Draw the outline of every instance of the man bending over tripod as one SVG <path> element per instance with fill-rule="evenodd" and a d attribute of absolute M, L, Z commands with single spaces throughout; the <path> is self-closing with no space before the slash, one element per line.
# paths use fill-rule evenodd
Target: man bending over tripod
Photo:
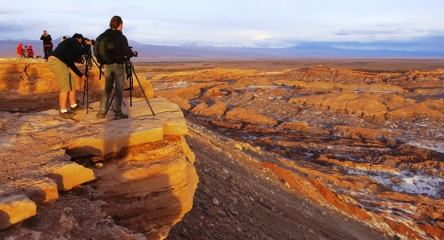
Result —
<path fill-rule="evenodd" d="M 48 59 L 48 67 L 55 75 L 60 85 L 59 106 L 60 104 L 60 117 L 70 119 L 74 116 L 74 112 L 85 109 L 76 104 L 76 82 L 69 72 L 69 68 L 84 81 L 88 78 L 82 74 L 75 64 L 76 60 L 82 57 L 83 54 L 86 54 L 82 45 L 83 35 L 77 33 L 71 38 L 69 38 L 60 43 Z M 67 104 L 68 98 L 69 100 L 71 113 L 67 110 Z M 91 41 L 86 41 L 86 44 L 91 45 Z"/>
<path fill-rule="evenodd" d="M 110 96 L 114 84 L 115 97 L 114 102 L 114 110 L 115 115 L 114 119 L 128 118 L 128 115 L 122 112 L 123 88 L 124 88 L 125 72 L 124 64 L 126 60 L 136 55 L 136 51 L 130 49 L 127 38 L 122 34 L 123 22 L 120 16 L 113 16 L 110 21 L 110 29 L 108 29 L 102 34 L 112 36 L 114 41 L 114 51 L 113 56 L 115 56 L 114 63 L 109 64 L 105 64 L 105 87 L 101 98 L 99 111 L 96 116 L 99 118 L 105 118 Z"/>

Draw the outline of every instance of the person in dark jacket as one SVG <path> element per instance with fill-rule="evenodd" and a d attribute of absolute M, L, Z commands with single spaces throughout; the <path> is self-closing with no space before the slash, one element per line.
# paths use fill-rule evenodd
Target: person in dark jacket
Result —
<path fill-rule="evenodd" d="M 101 98 L 99 111 L 96 116 L 99 118 L 105 118 L 110 95 L 114 84 L 115 97 L 113 110 L 115 114 L 114 119 L 128 118 L 128 115 L 122 112 L 122 104 L 125 75 L 125 61 L 134 56 L 137 53 L 129 47 L 127 38 L 122 34 L 123 22 L 120 16 L 113 16 L 110 21 L 110 29 L 108 29 L 102 34 L 113 36 L 115 55 L 115 62 L 110 64 L 105 64 L 105 87 Z"/>
<path fill-rule="evenodd" d="M 48 58 L 52 52 L 53 51 L 53 47 L 51 35 L 48 34 L 46 30 L 44 30 L 42 35 L 40 36 L 42 37 L 39 39 L 43 41 L 44 57 L 47 62 Z"/>
<path fill-rule="evenodd" d="M 74 62 L 78 59 L 81 58 L 85 51 L 82 44 L 83 38 L 83 34 L 75 33 L 72 38 L 68 38 L 59 44 L 48 58 L 48 67 L 55 75 L 60 85 L 60 93 L 59 97 L 60 117 L 69 119 L 73 117 L 75 112 L 86 109 L 76 104 L 76 82 L 69 70 L 70 69 L 79 77 L 84 81 L 87 79 L 77 67 Z M 71 113 L 67 108 L 67 102 L 69 99 Z M 86 44 L 91 45 L 91 41 L 85 41 Z"/>

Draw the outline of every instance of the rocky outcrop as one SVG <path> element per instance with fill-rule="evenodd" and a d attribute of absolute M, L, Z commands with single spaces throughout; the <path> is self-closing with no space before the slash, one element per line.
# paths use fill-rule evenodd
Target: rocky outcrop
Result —
<path fill-rule="evenodd" d="M 32 99 L 52 94 L 57 95 L 57 84 L 43 62 L 17 60 L 17 62 L 0 65 L 1 109 L 8 108 L 8 103 L 18 102 L 12 110 L 0 112 L 1 129 L 0 136 L 0 143 L 2 150 L 0 154 L 0 180 L 2 184 L 0 191 L 0 230 L 16 225 L 30 218 L 38 218 L 46 215 L 39 216 L 39 206 L 56 207 L 59 201 L 65 202 L 66 193 L 73 191 L 86 196 L 89 200 L 83 203 L 85 210 L 77 209 L 77 211 L 89 211 L 87 205 L 103 213 L 79 219 L 80 213 L 66 208 L 60 212 L 52 212 L 52 218 L 61 220 L 53 227 L 39 232 L 40 236 L 84 236 L 88 230 L 81 222 L 90 221 L 95 216 L 99 222 L 109 217 L 109 224 L 96 225 L 96 230 L 103 229 L 111 224 L 118 227 L 111 228 L 112 234 L 121 234 L 123 228 L 125 232 L 142 233 L 149 239 L 165 239 L 171 227 L 180 220 L 192 207 L 194 194 L 198 181 L 196 171 L 193 165 L 195 159 L 183 136 L 188 134 L 187 125 L 182 112 L 178 106 L 163 98 L 153 98 L 153 92 L 148 81 L 141 83 L 149 99 L 140 98 L 140 89 L 135 85 L 132 99 L 125 98 L 124 111 L 129 113 L 129 119 L 113 120 L 112 111 L 103 120 L 95 117 L 98 107 L 98 102 L 91 102 L 88 110 L 77 114 L 72 120 L 59 117 L 58 110 L 52 109 L 34 111 L 19 104 L 17 99 L 28 97 Z M 89 85 L 90 94 L 100 90 L 102 83 L 93 77 L 96 70 L 91 70 Z M 23 66 L 27 66 L 26 71 L 36 80 L 32 84 L 20 78 Z M 0 235 L 14 237 L 14 231 Z M 84 87 L 79 84 L 76 89 L 80 90 Z M 26 231 L 34 230 L 21 227 Z M 58 102 L 52 102 L 55 108 Z"/>
<path fill-rule="evenodd" d="M 19 223 L 35 215 L 36 213 L 36 204 L 27 197 L 25 194 L 17 194 L 6 196 L 1 198 L 0 203 L 0 230 L 4 229 L 11 226 L 11 225 Z"/>
<path fill-rule="evenodd" d="M 57 103 L 59 87 L 54 75 L 48 68 L 46 63 L 41 59 L 9 59 L 0 64 L 0 89 L 1 93 L 0 100 L 0 111 L 4 111 L 29 112 L 36 108 L 32 102 L 39 102 L 39 109 L 45 109 L 57 108 Z M 87 99 L 91 103 L 99 100 L 97 99 L 104 87 L 104 76 L 99 81 L 99 71 L 97 67 L 88 69 L 89 81 L 83 82 L 74 75 L 77 83 L 76 88 L 78 90 L 77 97 L 81 103 L 86 103 Z M 149 81 L 139 80 L 138 82 L 134 77 L 133 82 L 133 89 L 132 94 L 136 97 L 144 97 L 139 84 L 140 83 L 145 93 L 148 98 L 153 98 L 154 94 L 153 90 Z M 85 65 L 77 65 L 81 72 L 85 73 Z M 130 88 L 130 81 L 125 81 L 125 88 Z M 129 97 L 129 91 L 126 91 L 124 96 Z M 85 97 L 89 94 L 89 99 Z"/>
<path fill-rule="evenodd" d="M 221 119 L 224 115 L 227 109 L 226 105 L 222 102 L 218 102 L 210 106 L 204 102 L 202 102 L 191 110 L 192 113 L 203 116 L 217 118 L 217 119 Z"/>

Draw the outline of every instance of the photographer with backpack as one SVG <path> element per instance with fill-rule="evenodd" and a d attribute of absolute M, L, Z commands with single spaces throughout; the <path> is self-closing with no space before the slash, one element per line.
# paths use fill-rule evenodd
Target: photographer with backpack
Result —
<path fill-rule="evenodd" d="M 125 62 L 136 54 L 136 51 L 130 49 L 127 38 L 122 34 L 123 22 L 120 16 L 113 16 L 110 21 L 110 29 L 108 29 L 97 38 L 94 47 L 94 54 L 97 58 L 97 62 L 105 66 L 105 87 L 101 98 L 99 111 L 96 116 L 99 118 L 105 118 L 110 96 L 114 84 L 115 97 L 113 110 L 115 114 L 114 119 L 119 119 L 128 118 L 128 115 L 122 112 L 122 105 L 125 74 Z"/>

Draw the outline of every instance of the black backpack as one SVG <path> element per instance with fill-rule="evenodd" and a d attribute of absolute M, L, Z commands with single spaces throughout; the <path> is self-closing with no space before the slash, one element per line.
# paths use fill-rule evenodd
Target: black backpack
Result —
<path fill-rule="evenodd" d="M 93 51 L 98 63 L 103 64 L 110 64 L 115 63 L 115 53 L 114 40 L 113 36 L 103 33 L 97 37 L 94 46 Z"/>

